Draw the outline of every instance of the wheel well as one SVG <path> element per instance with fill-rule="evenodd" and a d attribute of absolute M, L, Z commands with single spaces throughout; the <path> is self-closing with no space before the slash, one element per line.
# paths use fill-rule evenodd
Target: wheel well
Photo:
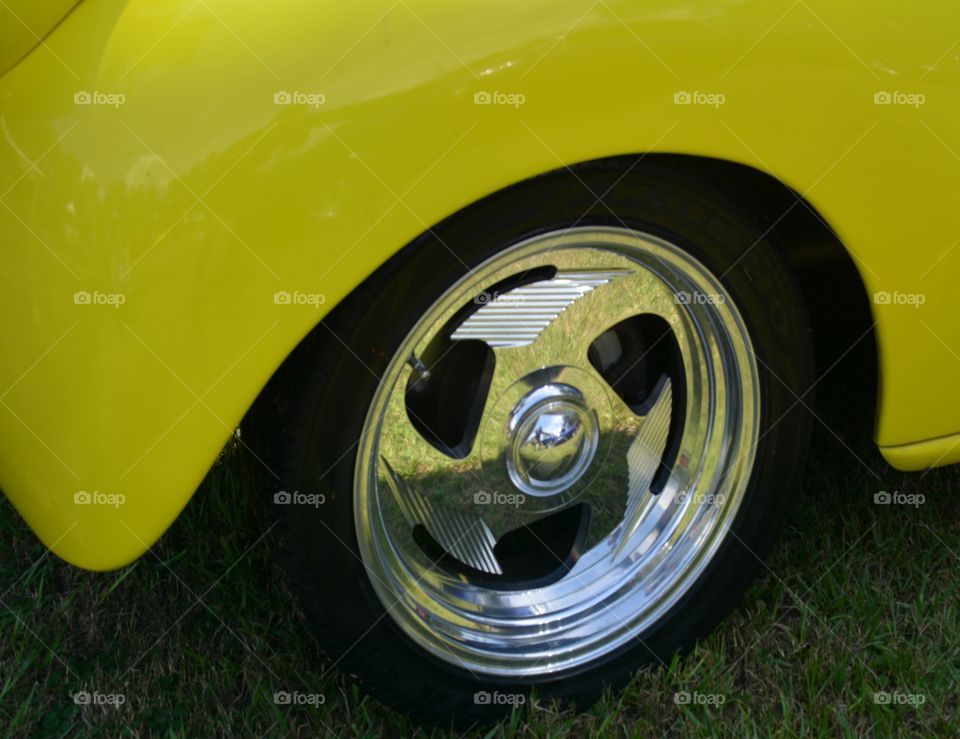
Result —
<path fill-rule="evenodd" d="M 876 340 L 867 292 L 853 259 L 836 234 L 809 202 L 777 178 L 748 166 L 724 160 L 688 155 L 650 154 L 621 156 L 581 163 L 570 169 L 600 166 L 628 171 L 643 161 L 677 168 L 695 176 L 722 192 L 773 236 L 773 240 L 783 246 L 785 258 L 797 277 L 809 312 L 814 338 L 818 398 L 842 398 L 843 419 L 833 418 L 831 426 L 837 423 L 849 426 L 848 431 L 861 438 L 869 438 L 876 415 L 878 369 Z M 254 418 L 261 415 L 271 388 L 281 385 L 285 360 L 252 406 L 243 425 L 256 435 Z M 304 341 L 323 339 L 315 329 Z"/>
<path fill-rule="evenodd" d="M 853 258 L 829 224 L 806 199 L 774 176 L 742 164 L 696 156 L 655 154 L 643 159 L 668 159 L 672 166 L 682 168 L 718 188 L 771 233 L 797 277 L 810 315 L 815 349 L 818 407 L 842 398 L 843 418 L 831 414 L 831 426 L 841 427 L 862 439 L 870 439 L 877 412 L 878 354 L 868 293 Z"/>

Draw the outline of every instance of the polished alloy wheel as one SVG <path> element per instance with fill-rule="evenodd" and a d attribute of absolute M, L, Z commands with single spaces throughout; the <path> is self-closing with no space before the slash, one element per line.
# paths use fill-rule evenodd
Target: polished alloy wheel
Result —
<path fill-rule="evenodd" d="M 617 650 L 673 608 L 710 562 L 739 509 L 750 478 L 759 433 L 760 391 L 753 347 L 737 307 L 719 280 L 688 252 L 658 237 L 625 228 L 595 226 L 552 231 L 507 248 L 469 273 L 437 300 L 400 344 L 382 377 L 366 418 L 355 465 L 354 517 L 360 555 L 384 609 L 413 642 L 443 661 L 467 670 L 505 677 L 535 677 L 583 667 Z"/>

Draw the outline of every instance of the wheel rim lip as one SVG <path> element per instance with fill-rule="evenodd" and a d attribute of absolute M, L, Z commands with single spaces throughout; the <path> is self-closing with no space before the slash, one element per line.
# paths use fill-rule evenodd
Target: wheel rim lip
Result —
<path fill-rule="evenodd" d="M 760 397 L 757 366 L 747 327 L 725 288 L 707 268 L 683 249 L 658 237 L 632 229 L 588 226 L 543 234 L 515 244 L 480 265 L 444 293 L 418 320 L 389 364 L 365 419 L 355 471 L 355 524 L 360 552 L 374 590 L 396 624 L 418 645 L 445 662 L 468 670 L 508 678 L 537 677 L 577 670 L 608 657 L 667 613 L 694 586 L 724 540 L 741 504 L 751 476 L 759 430 Z M 527 257 L 554 252 L 558 248 L 602 249 L 631 259 L 675 289 L 676 283 L 726 296 L 720 308 L 709 311 L 702 306 L 687 306 L 688 312 L 700 311 L 704 320 L 693 323 L 702 336 L 730 343 L 720 361 L 725 372 L 736 371 L 740 414 L 726 423 L 740 426 L 736 432 L 738 453 L 724 469 L 716 487 L 722 497 L 706 516 L 703 506 L 689 514 L 689 502 L 667 522 L 669 533 L 693 538 L 697 544 L 679 548 L 680 557 L 670 553 L 677 574 L 669 580 L 645 555 L 616 567 L 600 566 L 610 552 L 597 545 L 578 564 L 580 578 L 590 578 L 588 588 L 559 591 L 546 611 L 537 615 L 515 594 L 495 591 L 499 610 L 490 610 L 469 584 L 454 585 L 435 573 L 414 571 L 386 529 L 378 499 L 375 444 L 384 409 L 404 364 L 406 351 L 434 332 L 437 319 L 453 304 L 464 303 L 488 277 Z M 707 420 L 712 433 L 718 408 L 711 407 Z M 701 468 L 690 489 L 700 487 L 704 472 Z M 678 490 L 670 490 L 665 505 L 676 501 Z M 424 593 L 440 593 L 449 600 L 432 600 Z M 647 589 L 657 596 L 644 599 L 641 591 Z"/>

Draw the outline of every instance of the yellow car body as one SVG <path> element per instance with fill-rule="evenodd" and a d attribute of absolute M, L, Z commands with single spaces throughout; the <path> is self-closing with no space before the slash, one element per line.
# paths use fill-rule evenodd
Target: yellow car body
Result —
<path fill-rule="evenodd" d="M 272 373 L 324 314 L 389 257 L 434 223 L 504 186 L 565 165 L 616 155 L 662 152 L 696 155 L 740 163 L 774 176 L 814 206 L 850 252 L 870 297 L 879 354 L 880 389 L 875 439 L 888 462 L 904 470 L 960 462 L 960 332 L 955 287 L 960 270 L 960 45 L 960 6 L 940 0 L 911 5 L 884 0 L 869 7 L 818 0 L 736 3 L 608 0 L 362 1 L 347 3 L 238 3 L 221 0 L 90 0 L 44 4 L 7 0 L 0 26 L 0 248 L 2 255 L 0 386 L 0 487 L 46 545 L 69 562 L 91 569 L 118 568 L 145 552 L 178 515 Z"/>

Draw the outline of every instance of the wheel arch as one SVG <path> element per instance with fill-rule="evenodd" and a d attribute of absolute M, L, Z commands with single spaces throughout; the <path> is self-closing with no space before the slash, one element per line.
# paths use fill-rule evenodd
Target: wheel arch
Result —
<path fill-rule="evenodd" d="M 659 153 L 632 153 L 579 162 L 568 167 L 573 172 L 592 167 L 611 167 L 627 172 L 646 163 L 679 168 L 687 175 L 701 178 L 706 186 L 724 191 L 733 202 L 773 235 L 799 282 L 811 321 L 815 347 L 816 377 L 822 378 L 849 352 L 856 350 L 856 359 L 863 363 L 864 392 L 857 394 L 851 414 L 870 426 L 858 430 L 870 434 L 879 411 L 877 393 L 879 377 L 878 350 L 867 290 L 853 257 L 829 223 L 809 201 L 776 176 L 742 163 L 699 155 Z M 375 276 L 370 275 L 328 312 L 314 328 L 284 359 L 251 405 L 242 422 L 244 433 L 266 454 L 270 454 L 262 429 L 276 429 L 277 413 L 287 400 L 281 390 L 286 375 L 285 369 L 308 342 L 335 340 L 322 328 L 352 292 L 363 289 Z M 405 249 L 416 249 L 422 234 L 396 251 L 377 271 L 377 275 L 394 269 Z M 528 178 L 535 179 L 563 171 L 562 167 Z M 445 219 L 453 219 L 476 204 L 471 203 Z M 521 183 L 516 183 L 484 197 L 492 197 Z"/>

